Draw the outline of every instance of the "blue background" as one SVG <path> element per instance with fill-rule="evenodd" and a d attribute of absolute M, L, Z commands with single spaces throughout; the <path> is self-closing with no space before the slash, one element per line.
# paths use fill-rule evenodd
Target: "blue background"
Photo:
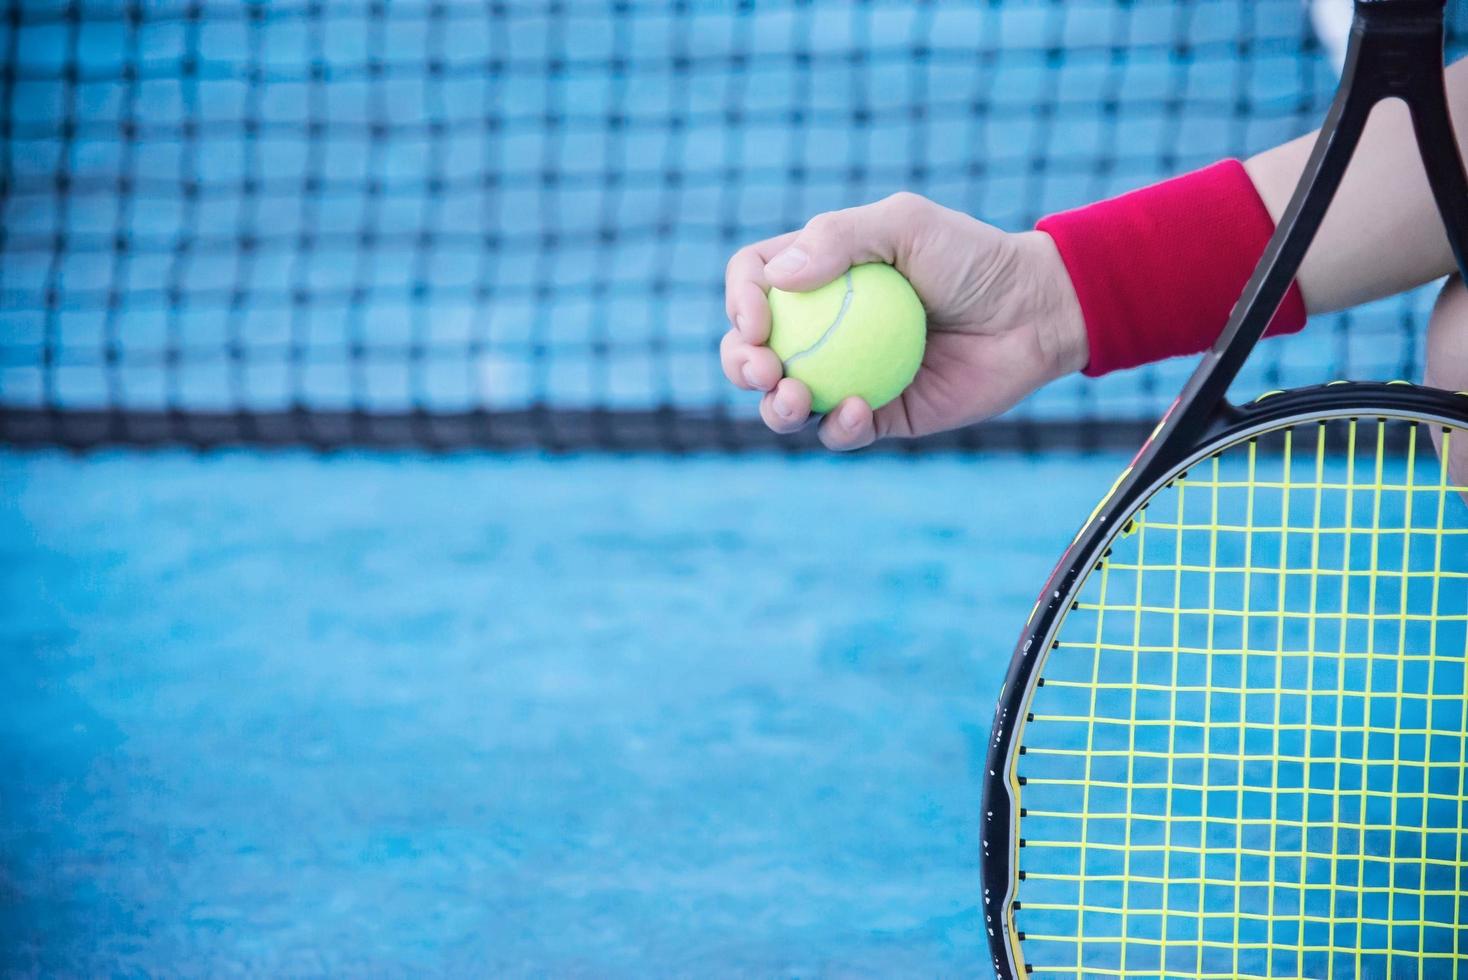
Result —
<path fill-rule="evenodd" d="M 978 786 L 994 695 L 1035 590 L 1124 457 L 732 458 L 243 454 L 28 454 L 0 453 L 0 971 L 17 974 L 117 974 L 951 975 L 985 970 L 977 905 Z M 424 4 L 293 3 L 157 2 L 131 27 L 122 4 L 97 0 L 77 24 L 59 3 L 36 0 L 0 38 L 16 58 L 0 232 L 0 405 L 202 410 L 597 407 L 753 414 L 754 401 L 723 382 L 713 351 L 722 323 L 721 270 L 733 248 L 826 211 L 908 188 L 1007 226 L 1309 130 L 1335 80 L 1296 0 L 716 5 L 566 4 Z M 1325 321 L 1260 353 L 1246 387 L 1417 374 L 1420 295 Z M 1177 362 L 1095 383 L 1068 378 L 1017 410 L 1031 418 L 1154 415 L 1189 367 Z"/>

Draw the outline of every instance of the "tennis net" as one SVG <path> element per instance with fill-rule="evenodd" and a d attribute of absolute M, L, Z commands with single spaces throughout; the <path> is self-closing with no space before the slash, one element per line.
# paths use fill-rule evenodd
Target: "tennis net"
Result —
<path fill-rule="evenodd" d="M 717 361 L 724 261 L 740 244 L 799 226 L 813 214 L 910 189 L 1009 229 L 1029 226 L 1038 216 L 1216 160 L 1269 146 L 1318 125 L 1336 82 L 1329 33 L 1299 0 L 1015 0 L 958 6 L 927 2 L 741 3 L 431 0 L 148 0 L 8 0 L 0 31 L 0 441 L 72 445 L 271 443 L 697 450 L 775 445 L 757 421 L 754 399 L 724 382 Z M 920 444 L 924 447 L 1135 444 L 1189 369 L 1180 361 L 1099 380 L 1058 382 L 1000 420 Z M 1419 378 L 1425 297 L 1421 292 L 1327 319 L 1260 352 L 1243 383 L 1259 390 L 1338 377 Z"/>

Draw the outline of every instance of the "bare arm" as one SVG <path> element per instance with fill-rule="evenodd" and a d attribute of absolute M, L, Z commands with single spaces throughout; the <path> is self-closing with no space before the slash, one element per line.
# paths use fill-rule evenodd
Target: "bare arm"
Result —
<path fill-rule="evenodd" d="M 1454 263 L 1423 171 L 1406 106 L 1395 100 L 1380 104 L 1374 111 L 1340 189 L 1297 278 L 1310 313 L 1330 312 L 1399 293 L 1441 277 L 1454 270 Z M 1313 133 L 1254 156 L 1244 165 L 1272 217 L 1278 222 L 1303 169 L 1316 137 Z M 1448 96 L 1460 147 L 1468 146 L 1468 58 L 1452 64 L 1447 73 Z"/>

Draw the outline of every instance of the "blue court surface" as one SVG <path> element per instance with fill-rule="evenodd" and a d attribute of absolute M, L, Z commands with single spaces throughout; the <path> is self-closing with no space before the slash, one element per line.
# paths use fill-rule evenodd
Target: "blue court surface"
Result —
<path fill-rule="evenodd" d="M 505 975 L 960 975 L 984 970 L 977 865 L 981 765 L 995 696 L 1013 642 L 1051 563 L 1124 459 L 1113 457 L 828 458 L 500 457 L 119 454 L 79 457 L 0 454 L 0 942 L 12 974 L 491 973 Z"/>

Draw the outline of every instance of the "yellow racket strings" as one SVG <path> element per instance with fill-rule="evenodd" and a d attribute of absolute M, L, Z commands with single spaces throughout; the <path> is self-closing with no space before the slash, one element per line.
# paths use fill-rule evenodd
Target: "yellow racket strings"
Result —
<path fill-rule="evenodd" d="M 1468 762 L 1468 504 L 1419 425 L 1367 419 L 1288 428 L 1227 448 L 1156 494 L 1091 572 L 1058 628 L 1022 734 L 1019 908 L 1022 955 L 1036 973 L 1126 977 L 1468 977 L 1468 871 L 1464 867 L 1468 814 L 1464 772 Z M 1468 432 L 1445 431 L 1445 453 Z"/>

